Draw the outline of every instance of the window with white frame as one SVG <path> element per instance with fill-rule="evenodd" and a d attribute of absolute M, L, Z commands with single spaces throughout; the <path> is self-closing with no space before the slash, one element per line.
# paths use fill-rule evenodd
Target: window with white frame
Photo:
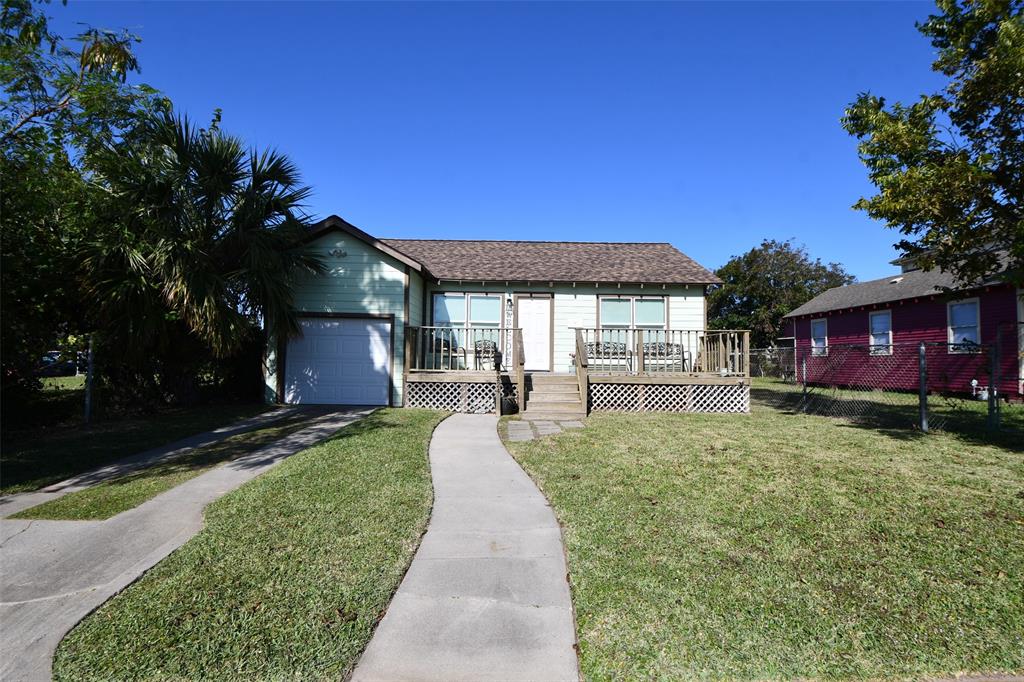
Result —
<path fill-rule="evenodd" d="M 602 296 L 599 300 L 599 311 L 600 327 L 610 329 L 640 328 L 647 329 L 666 329 L 666 302 L 664 297 L 634 296 Z"/>
<path fill-rule="evenodd" d="M 980 343 L 979 304 L 978 299 L 964 300 L 947 304 L 948 330 L 948 349 L 950 353 L 963 353 L 978 352 Z"/>
<path fill-rule="evenodd" d="M 827 355 L 828 340 L 827 337 L 827 319 L 817 319 L 811 321 L 811 352 L 812 356 L 822 356 Z"/>
<path fill-rule="evenodd" d="M 884 311 L 877 311 L 869 313 L 869 343 L 871 355 L 892 355 L 892 328 L 891 311 L 886 310 Z"/>
<path fill-rule="evenodd" d="M 501 324 L 501 308 L 502 298 L 501 294 L 476 293 L 460 293 L 446 292 L 433 294 L 433 318 L 435 326 L 479 328 L 498 328 Z"/>

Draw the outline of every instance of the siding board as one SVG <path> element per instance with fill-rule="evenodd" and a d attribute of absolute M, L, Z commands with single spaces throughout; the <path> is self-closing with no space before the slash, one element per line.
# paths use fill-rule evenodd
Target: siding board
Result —
<path fill-rule="evenodd" d="M 868 315 L 874 311 L 891 310 L 893 344 L 916 347 L 921 342 L 947 344 L 947 301 L 971 298 L 979 298 L 980 340 L 983 345 L 993 344 L 1001 339 L 999 392 L 1007 396 L 1019 396 L 1017 353 L 1014 344 L 1018 302 L 1014 288 L 1004 286 L 951 298 L 937 296 L 922 300 L 905 300 L 862 309 L 838 311 L 801 317 L 794 320 L 798 358 L 810 353 L 810 320 L 827 318 L 828 345 L 868 345 Z M 878 385 L 912 390 L 917 387 L 917 354 L 901 350 L 899 362 L 890 356 L 868 357 L 836 366 L 837 360 L 828 367 L 828 376 L 848 385 Z M 984 385 L 988 383 L 987 356 L 949 353 L 940 348 L 929 348 L 927 356 L 930 388 L 945 392 L 970 393 L 970 381 L 975 378 Z M 811 365 L 826 366 L 822 360 L 809 358 L 808 381 L 815 381 Z M 884 377 L 879 369 L 872 371 L 872 363 L 885 370 Z"/>

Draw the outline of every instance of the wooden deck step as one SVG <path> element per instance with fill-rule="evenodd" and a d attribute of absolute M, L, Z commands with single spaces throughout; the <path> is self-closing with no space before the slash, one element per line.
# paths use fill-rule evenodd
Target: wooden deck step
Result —
<path fill-rule="evenodd" d="M 580 394 L 576 376 L 572 374 L 538 374 L 529 375 L 527 382 L 528 387 L 525 409 L 521 416 L 525 419 L 544 420 L 573 420 L 586 418 L 586 407 Z"/>
<path fill-rule="evenodd" d="M 578 395 L 579 389 L 577 384 L 574 382 L 571 384 L 547 384 L 533 385 L 531 392 L 555 395 L 558 394 L 569 394 Z"/>
<path fill-rule="evenodd" d="M 573 375 L 541 374 L 533 374 L 528 377 L 527 381 L 535 386 L 564 385 L 577 385 L 577 377 Z"/>
<path fill-rule="evenodd" d="M 549 407 L 557 409 L 561 409 L 565 407 L 573 407 L 580 410 L 583 409 L 582 401 L 578 397 L 566 398 L 553 398 L 546 395 L 541 397 L 532 397 L 528 399 L 527 409 L 545 409 Z"/>

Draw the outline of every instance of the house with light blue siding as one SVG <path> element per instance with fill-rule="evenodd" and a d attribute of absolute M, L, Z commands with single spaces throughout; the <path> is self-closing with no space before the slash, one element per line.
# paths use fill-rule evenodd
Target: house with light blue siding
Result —
<path fill-rule="evenodd" d="M 598 403 L 614 408 L 701 411 L 695 392 L 733 391 L 729 403 L 745 411 L 749 403 L 743 332 L 707 332 L 705 298 L 709 286 L 719 282 L 715 275 L 668 243 L 378 239 L 333 215 L 312 228 L 306 246 L 326 265 L 323 274 L 297 274 L 294 298 L 302 333 L 294 338 L 276 339 L 268 350 L 265 371 L 268 401 L 349 405 L 416 405 L 473 412 L 525 410 L 560 415 L 585 415 Z"/>

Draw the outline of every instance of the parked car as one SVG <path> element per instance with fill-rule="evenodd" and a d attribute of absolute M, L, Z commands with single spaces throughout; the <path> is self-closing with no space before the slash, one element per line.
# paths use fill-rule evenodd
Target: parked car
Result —
<path fill-rule="evenodd" d="M 68 376 L 74 376 L 84 369 L 82 353 L 76 353 L 72 354 L 59 351 L 49 351 L 41 358 L 37 376 L 45 377 Z"/>

